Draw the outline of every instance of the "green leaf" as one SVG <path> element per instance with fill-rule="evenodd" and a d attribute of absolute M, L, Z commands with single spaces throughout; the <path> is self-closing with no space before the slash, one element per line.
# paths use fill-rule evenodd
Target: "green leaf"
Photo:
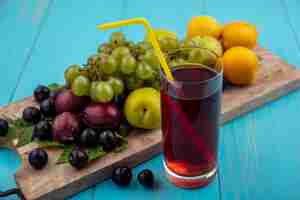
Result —
<path fill-rule="evenodd" d="M 37 141 L 38 144 L 40 148 L 66 148 L 66 145 L 63 144 L 55 141 Z"/>
<path fill-rule="evenodd" d="M 17 139 L 18 135 L 18 128 L 14 126 L 10 126 L 8 130 L 7 135 L 5 137 L 7 140 L 11 142 L 12 141 L 15 139 Z"/>
<path fill-rule="evenodd" d="M 33 125 L 27 122 L 21 118 L 17 118 L 16 116 L 9 116 L 4 114 L 0 114 L 0 117 L 6 120 L 10 125 L 11 126 L 19 127 L 21 128 L 30 126 L 34 126 Z"/>
<path fill-rule="evenodd" d="M 11 119 L 7 119 L 9 122 L 9 128 L 8 132 L 6 136 L 1 138 L 2 141 L 0 145 L 2 146 L 19 147 L 23 146 L 30 143 L 32 140 L 32 138 L 33 126 L 25 122 L 24 120 L 20 119 L 16 119 L 14 120 L 10 118 Z"/>
<path fill-rule="evenodd" d="M 127 141 L 123 139 L 121 142 L 121 144 L 115 148 L 113 152 L 117 153 L 121 152 L 126 149 L 128 148 L 128 142 Z"/>
<path fill-rule="evenodd" d="M 87 147 L 86 152 L 89 158 L 89 161 L 92 161 L 102 157 L 107 154 L 102 148 L 101 146 L 96 146 L 98 147 L 88 148 Z M 64 150 L 59 157 L 56 162 L 56 164 L 63 164 L 68 162 L 69 156 L 72 151 L 73 150 L 75 146 L 74 145 L 64 146 Z"/>
<path fill-rule="evenodd" d="M 58 91 L 64 88 L 64 85 L 59 84 L 55 83 L 51 83 L 53 84 L 49 84 L 48 87 L 50 90 L 51 91 Z"/>
<path fill-rule="evenodd" d="M 21 118 L 16 118 L 18 119 L 15 119 L 10 122 L 13 126 L 21 128 L 28 127 L 33 127 L 33 125 L 27 122 Z"/>
<path fill-rule="evenodd" d="M 18 137 L 18 142 L 17 146 L 20 147 L 28 144 L 32 142 L 32 136 L 33 130 L 33 126 L 27 126 L 29 127 L 17 128 L 16 126 Z"/>
<path fill-rule="evenodd" d="M 69 146 L 65 146 L 64 150 L 60 155 L 56 162 L 56 164 L 63 164 L 68 162 L 69 156 L 74 148 L 74 145 L 67 145 Z"/>
<path fill-rule="evenodd" d="M 88 147 L 87 152 L 89 159 L 89 161 L 92 161 L 102 157 L 106 155 L 107 154 L 103 149 L 101 146 L 96 146 L 98 147 L 89 148 Z"/>

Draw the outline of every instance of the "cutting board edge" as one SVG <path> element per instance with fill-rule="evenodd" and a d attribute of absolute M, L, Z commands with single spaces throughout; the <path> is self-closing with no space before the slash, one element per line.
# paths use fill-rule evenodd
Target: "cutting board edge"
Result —
<path fill-rule="evenodd" d="M 107 179 L 111 176 L 113 169 L 118 166 L 123 166 L 134 167 L 148 160 L 161 153 L 162 149 L 161 144 L 161 139 L 160 141 L 138 152 L 133 155 L 128 156 L 126 159 L 118 160 L 108 167 L 100 169 L 84 177 L 82 177 L 63 187 L 59 188 L 55 188 L 47 193 L 45 193 L 39 196 L 34 197 L 28 196 L 28 194 L 22 190 L 22 186 L 20 184 L 18 180 L 18 174 L 22 169 L 22 164 L 15 174 L 14 176 L 18 187 L 20 189 L 26 200 L 59 200 L 67 198 L 72 196 L 77 193 L 89 188 Z M 37 147 L 38 144 L 32 143 L 20 148 L 23 149 L 29 149 Z M 21 156 L 22 150 L 18 152 L 18 148 L 14 150 Z M 22 163 L 25 162 L 22 158 Z M 24 150 L 27 151 L 29 150 Z"/>

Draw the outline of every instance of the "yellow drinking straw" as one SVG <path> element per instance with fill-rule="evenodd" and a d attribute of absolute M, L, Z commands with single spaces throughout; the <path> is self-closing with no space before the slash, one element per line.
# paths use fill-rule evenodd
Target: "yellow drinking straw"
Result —
<path fill-rule="evenodd" d="M 155 53 L 158 57 L 163 70 L 166 76 L 169 80 L 174 80 L 174 78 L 169 67 L 168 66 L 163 54 L 160 48 L 159 44 L 157 40 L 154 32 L 149 22 L 144 18 L 135 18 L 131 19 L 125 20 L 115 22 L 102 24 L 96 26 L 101 30 L 104 30 L 114 28 L 136 24 L 142 24 L 148 33 L 149 35 L 150 41 L 153 46 Z"/>

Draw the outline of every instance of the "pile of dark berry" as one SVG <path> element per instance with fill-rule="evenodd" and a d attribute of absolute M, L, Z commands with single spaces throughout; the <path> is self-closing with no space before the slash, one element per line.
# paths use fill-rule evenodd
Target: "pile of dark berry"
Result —
<path fill-rule="evenodd" d="M 76 169 L 81 169 L 85 167 L 90 160 L 87 150 L 89 148 L 99 147 L 100 150 L 107 153 L 119 147 L 126 141 L 124 137 L 127 136 L 131 128 L 123 116 L 115 102 L 104 104 L 91 102 L 88 98 L 75 96 L 70 89 L 62 88 L 52 91 L 47 86 L 38 86 L 34 91 L 34 99 L 39 105 L 39 107 L 30 106 L 24 109 L 22 117 L 28 123 L 33 124 L 32 140 L 54 142 L 64 145 L 72 145 L 73 149 L 68 156 L 69 163 Z M 33 168 L 38 170 L 44 168 L 48 161 L 47 151 L 42 148 L 36 148 L 29 153 L 28 161 Z M 8 129 L 8 123 L 4 120 L 0 120 L 0 126 Z"/>

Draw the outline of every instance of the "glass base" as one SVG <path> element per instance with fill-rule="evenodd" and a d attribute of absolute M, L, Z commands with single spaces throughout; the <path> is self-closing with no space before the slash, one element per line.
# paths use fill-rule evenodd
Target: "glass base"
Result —
<path fill-rule="evenodd" d="M 216 174 L 217 168 L 217 167 L 214 168 L 210 171 L 205 174 L 198 176 L 189 177 L 178 175 L 170 170 L 167 166 L 165 162 L 165 161 L 163 162 L 167 177 L 171 183 L 172 183 L 178 187 L 187 188 L 194 188 L 203 187 L 207 185 L 212 181 Z"/>

